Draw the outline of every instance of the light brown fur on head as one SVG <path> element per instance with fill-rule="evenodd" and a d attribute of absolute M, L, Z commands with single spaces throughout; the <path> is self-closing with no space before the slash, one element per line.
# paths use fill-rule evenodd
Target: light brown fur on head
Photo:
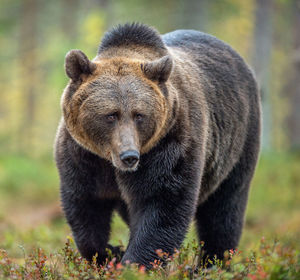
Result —
<path fill-rule="evenodd" d="M 90 65 L 94 68 L 91 74 L 82 73 L 77 81 L 71 80 L 64 92 L 62 99 L 62 105 L 66 127 L 74 139 L 82 146 L 103 158 L 113 162 L 117 167 L 121 166 L 118 153 L 122 150 L 120 136 L 118 131 L 129 127 L 133 130 L 137 130 L 131 135 L 135 140 L 135 145 L 140 154 L 146 153 L 155 146 L 167 131 L 171 119 L 173 98 L 169 96 L 165 96 L 156 80 L 146 72 L 165 71 L 157 66 L 158 62 L 155 64 L 145 60 L 122 57 L 102 58 L 98 57 L 91 62 L 85 62 Z M 141 131 L 138 133 L 137 127 L 128 116 L 129 112 L 124 112 L 133 108 L 138 109 L 138 113 L 146 116 L 148 121 L 153 125 L 152 133 L 144 139 Z M 113 128 L 114 132 L 104 137 L 100 137 L 102 131 L 110 130 L 104 127 L 106 124 L 99 121 L 98 128 L 96 119 L 101 118 L 114 112 L 118 112 L 120 119 L 117 127 Z M 170 63 L 170 58 L 164 58 L 162 63 Z M 172 65 L 167 65 L 167 67 L 172 67 Z M 166 80 L 169 74 L 167 73 Z"/>

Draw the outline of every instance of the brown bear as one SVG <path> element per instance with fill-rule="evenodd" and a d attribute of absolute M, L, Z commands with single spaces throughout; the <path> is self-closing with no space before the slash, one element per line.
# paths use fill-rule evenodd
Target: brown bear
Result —
<path fill-rule="evenodd" d="M 119 249 L 108 245 L 111 217 L 114 210 L 118 211 L 130 228 L 129 244 L 122 258 L 122 262 L 130 261 L 150 267 L 153 260 L 158 258 L 155 250 L 160 249 L 170 254 L 181 245 L 191 222 L 195 219 L 199 240 L 204 241 L 204 258 L 216 256 L 222 258 L 225 250 L 236 248 L 240 239 L 250 183 L 256 166 L 260 143 L 260 99 L 253 74 L 242 58 L 228 45 L 212 36 L 194 30 L 179 30 L 160 36 L 156 30 L 145 25 L 136 23 L 117 26 L 104 35 L 96 57 L 91 61 L 80 50 L 71 50 L 66 57 L 65 68 L 70 81 L 64 91 L 61 102 L 63 114 L 57 133 L 55 157 L 60 176 L 62 205 L 80 253 L 90 261 L 97 252 L 99 264 L 107 257 L 106 248 L 110 248 L 115 254 Z"/>

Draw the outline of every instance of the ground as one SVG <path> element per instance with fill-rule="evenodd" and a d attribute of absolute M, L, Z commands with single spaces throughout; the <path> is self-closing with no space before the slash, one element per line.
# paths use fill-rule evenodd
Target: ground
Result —
<path fill-rule="evenodd" d="M 52 279 L 89 278 L 100 279 L 252 279 L 300 279 L 300 155 L 295 153 L 266 153 L 261 156 L 251 188 L 245 226 L 240 246 L 237 252 L 229 252 L 227 261 L 209 270 L 201 269 L 197 272 L 191 273 L 196 261 L 195 256 L 199 250 L 195 242 L 196 235 L 192 224 L 183 248 L 170 261 L 166 268 L 162 269 L 159 264 L 155 264 L 154 270 L 146 274 L 142 268 L 123 268 L 112 260 L 106 267 L 100 268 L 94 265 L 89 265 L 81 258 L 76 249 L 68 226 L 60 212 L 58 178 L 53 161 L 50 157 L 31 159 L 25 156 L 3 156 L 0 160 L 0 279 Z M 116 214 L 113 220 L 111 239 L 111 245 L 126 245 L 128 240 L 128 229 Z"/>

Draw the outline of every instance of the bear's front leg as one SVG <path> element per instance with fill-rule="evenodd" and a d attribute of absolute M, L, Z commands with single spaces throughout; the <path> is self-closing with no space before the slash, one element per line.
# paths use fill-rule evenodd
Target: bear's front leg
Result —
<path fill-rule="evenodd" d="M 97 253 L 98 255 L 97 261 L 102 264 L 107 256 L 106 248 L 110 249 L 113 254 L 119 254 L 117 249 L 107 244 L 109 239 L 111 217 L 114 209 L 119 203 L 118 195 L 113 195 L 117 188 L 110 165 L 103 160 L 83 149 L 69 137 L 59 137 L 60 141 L 56 151 L 56 160 L 60 175 L 61 195 L 62 206 L 68 222 L 71 227 L 76 244 L 82 256 L 89 260 Z M 106 196 L 101 195 L 101 189 Z"/>
<path fill-rule="evenodd" d="M 175 248 L 179 249 L 184 239 L 194 212 L 194 200 L 179 196 L 166 195 L 162 200 L 162 196 L 150 198 L 142 204 L 136 205 L 132 211 L 135 214 L 132 214 L 131 233 L 129 244 L 125 254 L 122 259 L 122 263 L 128 261 L 144 265 L 148 268 L 151 268 L 151 262 L 159 258 L 155 250 L 160 249 L 165 253 L 173 254 Z"/>
<path fill-rule="evenodd" d="M 159 258 L 156 252 L 158 248 L 169 254 L 173 253 L 175 248 L 179 249 L 183 241 L 189 226 L 193 218 L 197 201 L 197 185 L 193 178 L 188 178 L 179 174 L 172 174 L 159 176 L 159 173 L 154 181 L 153 174 L 151 180 L 146 177 L 136 190 L 138 191 L 130 199 L 130 229 L 131 233 L 128 247 L 122 259 L 123 264 L 128 261 L 144 265 L 148 268 L 151 268 L 151 262 Z M 136 185 L 132 184 L 131 190 L 135 189 Z M 139 180 L 134 181 L 139 183 Z"/>
<path fill-rule="evenodd" d="M 71 198 L 67 195 L 63 196 L 63 207 L 67 220 L 71 227 L 74 238 L 79 251 L 83 257 L 90 261 L 91 261 L 93 256 L 97 253 L 97 262 L 101 264 L 106 261 L 107 255 L 106 248 L 110 249 L 113 254 L 119 254 L 114 247 L 108 245 L 108 242 L 110 230 L 110 225 L 112 213 L 116 202 L 112 200 L 103 200 L 90 197 L 75 198 Z"/>

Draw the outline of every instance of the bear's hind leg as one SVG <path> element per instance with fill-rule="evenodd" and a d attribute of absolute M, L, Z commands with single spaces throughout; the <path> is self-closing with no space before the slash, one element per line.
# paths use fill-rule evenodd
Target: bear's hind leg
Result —
<path fill-rule="evenodd" d="M 236 249 L 238 245 L 242 231 L 245 211 L 247 203 L 249 186 L 253 175 L 256 161 L 256 157 L 252 157 L 253 161 L 245 161 L 245 157 L 242 157 L 225 180 L 220 185 L 216 191 L 208 197 L 206 201 L 198 206 L 196 214 L 197 229 L 199 240 L 204 241 L 204 251 L 203 262 L 208 257 L 212 260 L 216 254 L 218 259 L 223 259 L 225 250 Z"/>

